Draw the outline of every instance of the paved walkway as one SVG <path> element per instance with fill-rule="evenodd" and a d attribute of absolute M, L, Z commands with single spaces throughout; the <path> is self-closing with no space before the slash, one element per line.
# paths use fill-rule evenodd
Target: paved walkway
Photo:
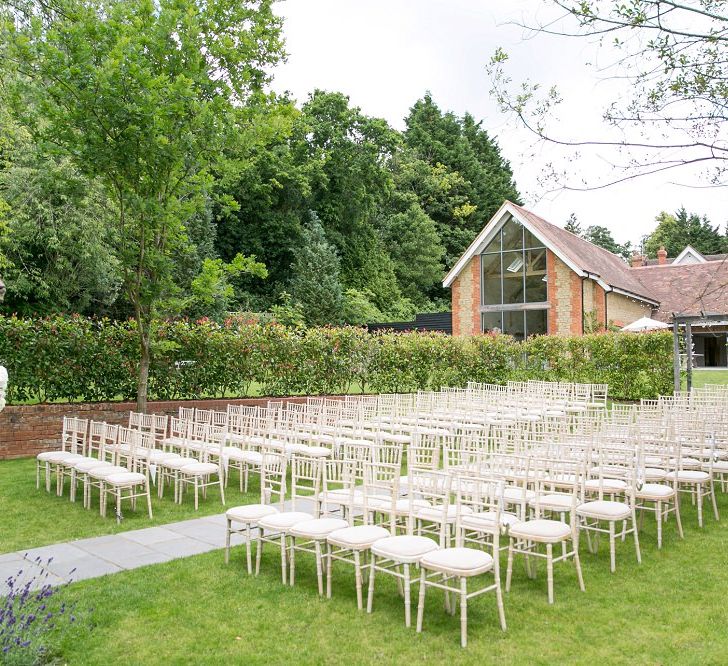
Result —
<path fill-rule="evenodd" d="M 225 548 L 225 513 L 214 515 L 153 527 L 114 534 L 49 545 L 0 555 L 0 596 L 7 594 L 7 579 L 22 570 L 16 586 L 23 586 L 28 580 L 32 580 L 31 588 L 36 589 L 45 584 L 57 585 L 92 578 Z M 245 542 L 242 535 L 233 534 L 230 541 L 234 547 Z M 311 507 L 299 500 L 297 510 L 305 511 Z M 290 500 L 283 505 L 285 509 L 291 508 Z"/>
<path fill-rule="evenodd" d="M 37 588 L 47 583 L 54 585 L 91 578 L 198 554 L 221 548 L 225 546 L 225 514 L 210 516 L 154 527 L 56 544 L 0 555 L 0 597 L 7 593 L 7 577 L 16 575 L 22 569 L 21 585 L 33 578 L 32 588 Z M 232 545 L 238 545 L 245 542 L 241 535 L 232 535 Z M 39 564 L 38 557 L 43 564 L 52 558 L 49 564 L 45 564 L 45 574 Z"/>

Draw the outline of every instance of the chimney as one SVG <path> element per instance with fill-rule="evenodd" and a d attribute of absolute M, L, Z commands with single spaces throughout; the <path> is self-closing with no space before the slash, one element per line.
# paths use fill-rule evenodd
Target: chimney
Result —
<path fill-rule="evenodd" d="M 661 245 L 657 253 L 658 265 L 663 265 L 667 264 L 667 251 L 666 251 L 664 246 Z"/>
<path fill-rule="evenodd" d="M 631 261 L 631 266 L 634 268 L 643 266 L 643 262 L 644 258 L 636 249 L 632 254 Z"/>

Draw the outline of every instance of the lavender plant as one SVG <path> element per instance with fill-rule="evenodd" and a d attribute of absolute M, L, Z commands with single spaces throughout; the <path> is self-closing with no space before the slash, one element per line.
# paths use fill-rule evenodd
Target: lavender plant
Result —
<path fill-rule="evenodd" d="M 0 597 L 0 665 L 24 665 L 47 664 L 55 658 L 55 646 L 62 636 L 77 620 L 76 604 L 67 604 L 62 598 L 64 585 L 55 588 L 48 582 L 50 574 L 48 568 L 53 558 L 44 561 L 40 558 L 36 558 L 35 563 L 40 572 L 29 577 L 24 569 L 20 569 L 17 573 L 6 580 L 7 594 L 4 598 Z"/>

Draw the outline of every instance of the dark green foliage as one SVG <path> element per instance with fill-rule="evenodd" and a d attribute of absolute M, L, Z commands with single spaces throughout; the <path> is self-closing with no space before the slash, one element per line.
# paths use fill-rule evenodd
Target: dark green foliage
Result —
<path fill-rule="evenodd" d="M 299 247 L 295 250 L 290 284 L 292 300 L 300 305 L 307 324 L 314 326 L 330 323 L 338 323 L 342 320 L 343 297 L 340 279 L 340 264 L 336 251 L 327 240 L 322 226 L 315 213 L 311 213 L 309 222 L 302 232 Z"/>
<path fill-rule="evenodd" d="M 428 92 L 422 99 L 416 102 L 406 120 L 405 142 L 418 158 L 435 168 L 445 167 L 450 180 L 450 187 L 446 192 L 452 205 L 443 210 L 441 205 L 423 205 L 424 210 L 436 221 L 440 235 L 446 249 L 445 264 L 449 267 L 455 262 L 475 236 L 506 199 L 520 204 L 520 199 L 509 163 L 501 156 L 497 144 L 469 113 L 460 118 L 449 112 L 443 114 Z"/>
<path fill-rule="evenodd" d="M 728 252 L 728 236 L 721 234 L 719 227 L 712 225 L 705 215 L 701 218 L 696 212 L 689 214 L 683 206 L 673 216 L 663 211 L 656 217 L 657 227 L 644 241 L 644 251 L 647 256 L 654 257 L 661 246 L 665 247 L 669 257 L 674 258 L 688 245 L 704 254 L 715 254 Z"/>
<path fill-rule="evenodd" d="M 149 396 L 153 399 L 245 396 L 255 389 L 266 395 L 347 393 L 357 389 L 371 392 L 412 391 L 464 385 L 469 381 L 499 383 L 530 378 L 609 384 L 611 398 L 642 399 L 672 391 L 672 339 L 670 333 L 621 334 L 607 333 L 568 338 L 541 335 L 520 343 L 505 335 L 458 338 L 436 333 L 368 333 L 359 327 L 298 329 L 241 318 L 231 318 L 220 324 L 208 320 L 163 322 L 153 328 Z M 139 351 L 134 322 L 56 317 L 36 320 L 0 317 L 0 363 L 8 368 L 11 379 L 8 398 L 11 403 L 26 401 L 98 401 L 128 399 L 134 395 Z"/>

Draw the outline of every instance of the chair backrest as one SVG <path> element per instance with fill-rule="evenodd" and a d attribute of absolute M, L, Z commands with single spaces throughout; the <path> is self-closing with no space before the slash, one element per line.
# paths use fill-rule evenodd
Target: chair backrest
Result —
<path fill-rule="evenodd" d="M 104 442 L 104 436 L 107 423 L 100 421 L 95 421 L 91 420 L 89 424 L 88 450 L 87 452 L 89 456 L 97 455 L 95 457 L 100 457 Z"/>
<path fill-rule="evenodd" d="M 89 423 L 88 419 L 83 419 L 76 417 L 64 417 L 63 422 L 63 428 L 61 445 L 63 450 L 86 455 L 88 439 L 88 427 Z"/>
<path fill-rule="evenodd" d="M 290 460 L 291 474 L 292 509 L 300 511 L 302 500 L 312 500 L 314 504 L 314 517 L 318 517 L 318 504 L 316 500 L 320 492 L 322 478 L 323 458 L 315 456 L 310 456 L 300 453 L 293 453 Z"/>
<path fill-rule="evenodd" d="M 394 464 L 380 461 L 369 461 L 364 464 L 364 513 L 368 514 L 376 509 L 377 505 L 390 509 L 383 513 L 389 516 L 388 527 L 392 534 L 396 534 L 396 513 L 392 510 L 400 497 L 399 489 L 400 483 L 401 467 L 399 463 Z"/>
<path fill-rule="evenodd" d="M 178 409 L 178 416 L 180 419 L 184 419 L 188 421 L 195 421 L 195 408 L 191 407 L 184 407 L 180 406 Z"/>
<path fill-rule="evenodd" d="M 498 561 L 499 540 L 500 534 L 505 526 L 502 521 L 502 515 L 504 484 L 502 480 L 485 475 L 468 472 L 455 475 L 453 479 L 453 490 L 455 494 L 457 508 L 455 522 L 456 546 L 463 546 L 465 542 L 470 540 L 491 546 L 494 559 Z M 474 531 L 472 527 L 467 527 L 463 525 L 462 519 L 467 515 L 479 514 L 480 518 L 477 525 L 477 535 L 472 539 L 467 538 L 468 533 Z M 483 534 L 489 535 L 489 539 L 482 539 Z"/>
<path fill-rule="evenodd" d="M 428 510 L 433 522 L 439 525 L 438 536 L 439 545 L 443 547 L 447 545 L 447 537 L 449 528 L 447 519 L 451 498 L 453 476 L 442 471 L 421 470 L 410 468 L 408 472 L 408 489 L 409 511 L 408 530 L 413 529 L 415 517 L 420 513 L 421 506 L 417 500 L 425 500 L 429 505 Z"/>
<path fill-rule="evenodd" d="M 273 451 L 269 449 L 264 449 L 262 453 L 262 462 L 260 468 L 260 477 L 261 503 L 266 504 L 278 504 L 282 510 L 285 501 L 286 491 L 287 467 L 287 457 L 285 453 Z"/>

